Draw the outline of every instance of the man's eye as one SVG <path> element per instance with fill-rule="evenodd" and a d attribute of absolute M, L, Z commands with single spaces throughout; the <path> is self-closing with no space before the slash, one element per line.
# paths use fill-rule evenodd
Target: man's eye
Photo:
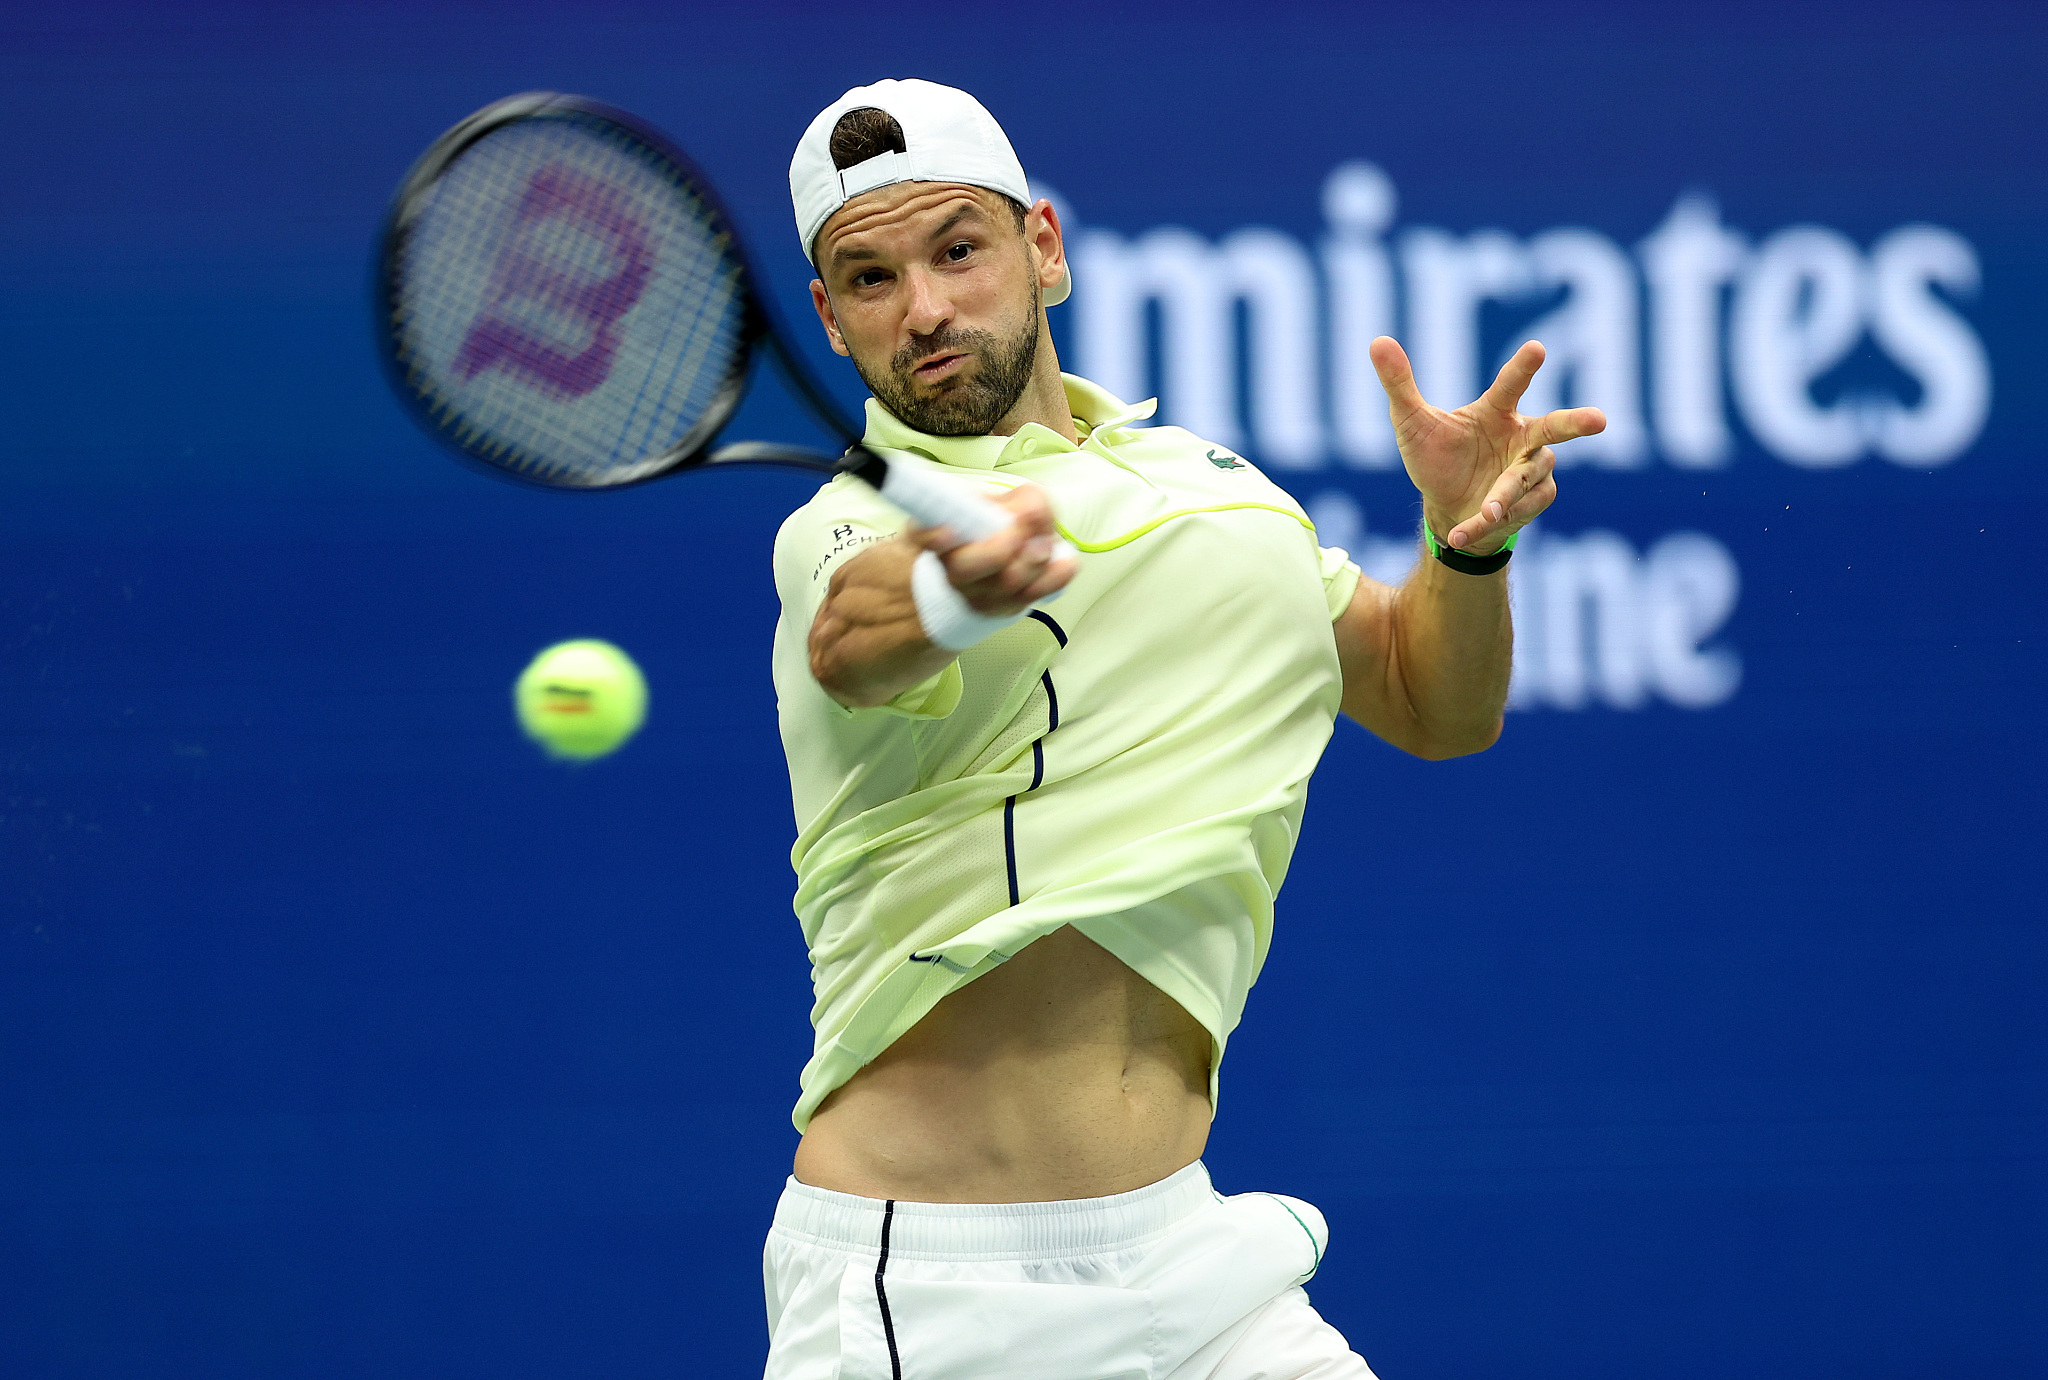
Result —
<path fill-rule="evenodd" d="M 972 252 L 972 245 L 966 242 L 961 242 L 950 247 L 946 252 L 947 257 L 950 261 L 957 262 L 962 260 Z"/>
<path fill-rule="evenodd" d="M 886 279 L 886 275 L 880 269 L 871 269 L 862 272 L 855 277 L 854 282 L 856 286 L 863 287 L 877 286 Z"/>

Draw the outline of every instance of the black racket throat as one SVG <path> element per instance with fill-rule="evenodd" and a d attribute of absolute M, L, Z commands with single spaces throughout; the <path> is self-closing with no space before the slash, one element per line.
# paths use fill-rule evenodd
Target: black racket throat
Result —
<path fill-rule="evenodd" d="M 888 474 L 887 461 L 860 445 L 851 446 L 837 461 L 826 455 L 801 447 L 765 442 L 738 442 L 719 447 L 689 462 L 691 466 L 760 465 L 799 468 L 815 471 L 850 474 L 879 489 Z"/>

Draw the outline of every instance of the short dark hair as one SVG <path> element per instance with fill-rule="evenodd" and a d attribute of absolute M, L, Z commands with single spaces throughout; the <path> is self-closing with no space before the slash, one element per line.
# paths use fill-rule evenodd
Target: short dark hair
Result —
<path fill-rule="evenodd" d="M 843 171 L 889 152 L 907 152 L 905 137 L 898 121 L 886 111 L 873 107 L 862 107 L 845 112 L 835 124 L 829 142 L 829 149 L 835 169 Z M 1019 234 L 1025 230 L 1028 207 L 1009 195 L 998 193 L 1011 209 Z"/>
<path fill-rule="evenodd" d="M 887 112 L 875 107 L 863 107 L 848 111 L 839 118 L 831 134 L 829 148 L 835 168 L 842 171 L 889 152 L 907 152 L 905 137 L 897 120 Z"/>

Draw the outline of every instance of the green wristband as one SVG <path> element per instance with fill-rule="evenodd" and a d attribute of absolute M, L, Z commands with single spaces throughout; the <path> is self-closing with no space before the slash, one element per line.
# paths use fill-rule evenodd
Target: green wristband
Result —
<path fill-rule="evenodd" d="M 1519 531 L 1511 535 L 1507 541 L 1497 552 L 1484 556 L 1467 553 L 1446 545 L 1438 539 L 1425 522 L 1424 533 L 1431 554 L 1441 563 L 1462 573 L 1477 575 L 1489 574 L 1501 569 L 1508 563 L 1519 536 Z"/>

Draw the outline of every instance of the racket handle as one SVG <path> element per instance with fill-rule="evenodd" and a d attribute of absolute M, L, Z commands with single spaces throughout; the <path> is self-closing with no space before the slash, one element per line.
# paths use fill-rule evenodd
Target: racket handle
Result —
<path fill-rule="evenodd" d="M 848 451 L 847 469 L 875 486 L 887 500 L 904 511 L 922 527 L 947 527 L 962 544 L 982 540 L 1001 532 L 1014 521 L 1009 511 L 969 490 L 964 484 L 908 465 L 891 465 L 861 447 Z M 920 613 L 929 631 L 934 625 L 931 611 L 923 607 L 928 600 L 947 605 L 946 623 L 959 622 L 962 627 L 981 617 L 949 583 L 942 590 L 928 583 L 920 602 Z M 1051 556 L 1054 561 L 1071 558 L 1078 554 L 1066 540 L 1055 536 Z M 1037 602 L 1050 603 L 1064 591 L 1054 591 Z M 933 638 L 941 645 L 951 648 L 950 641 Z"/>
<path fill-rule="evenodd" d="M 962 544 L 983 540 L 1005 530 L 1013 521 L 1009 511 L 969 490 L 964 485 L 906 464 L 888 464 L 879 487 L 883 496 L 925 527 L 946 526 Z"/>

